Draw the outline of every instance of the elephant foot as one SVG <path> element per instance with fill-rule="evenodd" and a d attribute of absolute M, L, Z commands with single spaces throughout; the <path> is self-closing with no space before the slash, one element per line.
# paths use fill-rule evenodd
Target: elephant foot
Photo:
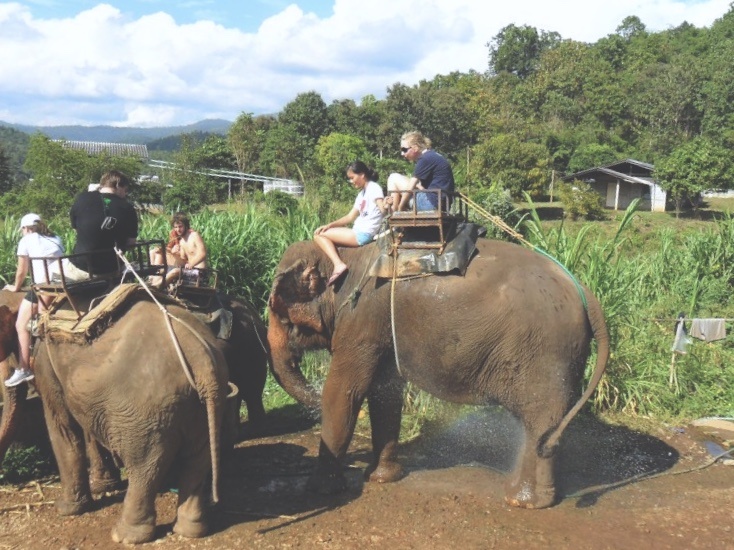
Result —
<path fill-rule="evenodd" d="M 120 521 L 113 529 L 111 535 L 113 541 L 118 543 L 129 544 L 140 544 L 154 540 L 155 534 L 155 524 L 146 524 L 130 525 Z"/>
<path fill-rule="evenodd" d="M 346 490 L 346 480 L 344 476 L 341 472 L 335 472 L 331 473 L 316 473 L 310 477 L 307 483 L 307 489 L 313 492 L 325 495 L 337 494 Z"/>
<path fill-rule="evenodd" d="M 365 479 L 370 482 L 387 483 L 398 481 L 406 476 L 404 470 L 399 463 L 392 461 L 383 461 L 376 466 L 377 467 L 371 466 L 365 471 Z"/>
<path fill-rule="evenodd" d="M 179 535 L 189 538 L 200 538 L 205 536 L 208 534 L 209 530 L 207 522 L 203 521 L 194 521 L 186 520 L 182 518 L 178 518 L 173 528 L 173 532 Z"/>
<path fill-rule="evenodd" d="M 509 486 L 506 492 L 505 500 L 507 504 L 515 507 L 529 509 L 537 509 L 546 508 L 554 505 L 556 501 L 555 495 L 555 491 L 553 487 L 539 488 L 534 488 L 532 484 L 526 481 L 518 484 Z"/>
<path fill-rule="evenodd" d="M 58 514 L 62 516 L 68 516 L 79 515 L 88 511 L 92 508 L 92 502 L 91 498 L 84 498 L 79 500 L 66 500 L 64 499 L 56 500 L 55 505 Z"/>

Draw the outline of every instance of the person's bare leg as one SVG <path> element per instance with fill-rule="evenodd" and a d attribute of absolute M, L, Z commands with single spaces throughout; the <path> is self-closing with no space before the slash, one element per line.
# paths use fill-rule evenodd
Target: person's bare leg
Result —
<path fill-rule="evenodd" d="M 328 232 L 326 232 L 319 235 L 314 235 L 314 241 L 332 262 L 334 271 L 341 271 L 346 265 L 341 258 L 337 250 L 334 242 L 324 234 Z"/>
<path fill-rule="evenodd" d="M 30 349 L 31 335 L 28 329 L 28 324 L 32 316 L 33 310 L 33 305 L 29 300 L 23 299 L 19 307 L 16 323 L 16 327 L 18 338 L 19 347 L 18 354 L 18 369 L 25 370 L 30 369 Z"/>
<path fill-rule="evenodd" d="M 347 269 L 347 265 L 341 258 L 336 248 L 337 245 L 342 246 L 357 247 L 358 245 L 355 232 L 351 228 L 339 227 L 326 230 L 318 235 L 314 235 L 314 241 L 329 258 L 334 266 L 333 274 L 338 274 L 342 273 Z"/>

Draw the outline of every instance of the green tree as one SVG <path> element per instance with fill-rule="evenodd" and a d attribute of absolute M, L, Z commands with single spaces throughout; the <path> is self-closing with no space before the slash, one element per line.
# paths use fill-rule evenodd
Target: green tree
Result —
<path fill-rule="evenodd" d="M 181 148 L 174 156 L 175 170 L 167 172 L 171 185 L 163 195 L 163 202 L 167 210 L 182 210 L 192 214 L 215 202 L 217 196 L 217 183 L 200 172 L 203 167 L 203 152 L 191 136 L 183 135 Z"/>
<path fill-rule="evenodd" d="M 31 136 L 25 167 L 33 178 L 16 190 L 17 196 L 14 202 L 17 208 L 28 211 L 36 211 L 45 218 L 67 213 L 76 194 L 85 189 L 90 182 L 99 180 L 92 180 L 93 173 L 89 156 L 84 151 L 65 149 L 61 143 L 53 141 L 45 135 L 38 133 Z"/>
<path fill-rule="evenodd" d="M 316 150 L 316 160 L 324 174 L 317 192 L 320 197 L 329 201 L 340 200 L 350 200 L 353 195 L 346 177 L 346 167 L 355 160 L 360 160 L 371 166 L 372 161 L 363 140 L 357 136 L 339 133 L 332 133 L 319 139 Z"/>
<path fill-rule="evenodd" d="M 493 182 L 497 182 L 505 189 L 509 190 L 514 197 L 519 198 L 524 190 L 534 196 L 538 196 L 544 193 L 550 181 L 550 161 L 547 149 L 541 144 L 521 140 L 510 134 L 501 134 L 478 144 L 472 150 L 470 165 L 472 173 L 481 174 L 480 179 L 485 186 Z"/>
<path fill-rule="evenodd" d="M 646 34 L 646 27 L 642 22 L 638 16 L 626 16 L 616 29 L 616 32 L 622 37 L 627 40 Z"/>
<path fill-rule="evenodd" d="M 682 206 L 686 201 L 695 208 L 696 200 L 701 192 L 711 189 L 728 189 L 734 187 L 734 164 L 729 150 L 704 137 L 699 137 L 685 143 L 673 151 L 670 155 L 659 160 L 655 165 L 654 176 L 659 185 L 666 191 L 675 202 L 677 215 L 680 211 Z"/>
<path fill-rule="evenodd" d="M 243 112 L 237 118 L 234 123 L 230 126 L 227 138 L 228 139 L 229 147 L 235 158 L 237 167 L 239 171 L 247 173 L 252 173 L 256 168 L 262 148 L 265 136 L 264 130 L 258 128 L 252 113 L 247 113 Z"/>
<path fill-rule="evenodd" d="M 11 190 L 14 184 L 11 168 L 9 155 L 6 152 L 2 143 L 0 143 L 0 193 L 5 193 Z"/>
<path fill-rule="evenodd" d="M 298 94 L 294 100 L 288 103 L 278 115 L 278 120 L 281 124 L 292 127 L 297 134 L 313 147 L 320 137 L 330 132 L 331 123 L 327 106 L 320 94 L 314 91 L 304 93 Z"/>
<path fill-rule="evenodd" d="M 280 123 L 275 123 L 267 133 L 260 157 L 260 165 L 264 174 L 270 176 L 302 180 L 304 169 L 313 156 L 313 147 L 309 142 L 308 138 L 298 133 L 294 126 Z"/>
<path fill-rule="evenodd" d="M 534 72 L 542 53 L 558 44 L 562 38 L 555 32 L 547 32 L 542 30 L 539 34 L 537 29 L 528 25 L 518 26 L 511 24 L 503 28 L 487 45 L 489 49 L 489 66 L 490 74 L 496 75 L 502 72 L 506 72 L 516 75 L 522 79 L 527 77 Z"/>
<path fill-rule="evenodd" d="M 581 146 L 576 149 L 570 159 L 568 165 L 568 171 L 572 173 L 607 164 L 614 162 L 620 159 L 621 154 L 609 145 L 596 143 Z"/>
<path fill-rule="evenodd" d="M 233 170 L 237 168 L 235 157 L 226 138 L 217 134 L 209 134 L 200 146 L 201 165 L 207 168 L 225 170 Z"/>

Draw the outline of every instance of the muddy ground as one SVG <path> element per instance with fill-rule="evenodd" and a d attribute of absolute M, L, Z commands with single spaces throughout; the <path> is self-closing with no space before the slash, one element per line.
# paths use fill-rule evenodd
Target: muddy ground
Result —
<path fill-rule="evenodd" d="M 700 432 L 690 426 L 653 425 L 639 431 L 583 416 L 573 421 L 562 439 L 557 466 L 557 485 L 562 499 L 558 505 L 544 510 L 520 510 L 503 502 L 503 484 L 516 454 L 521 435 L 515 422 L 499 411 L 470 414 L 449 425 L 429 425 L 420 437 L 401 446 L 401 454 L 409 473 L 402 481 L 386 485 L 363 483 L 361 474 L 369 455 L 369 433 L 359 430 L 350 449 L 347 470 L 349 489 L 343 495 L 328 497 L 305 492 L 306 477 L 314 469 L 319 439 L 319 424 L 270 415 L 267 436 L 240 442 L 224 468 L 221 503 L 212 510 L 213 533 L 204 539 L 185 539 L 171 533 L 177 496 L 171 491 L 158 495 L 158 540 L 141 548 L 329 548 L 462 549 L 547 548 L 653 549 L 734 548 L 734 464 L 714 463 Z M 122 492 L 101 497 L 95 511 L 76 517 L 59 517 L 52 505 L 60 490 L 57 477 L 19 486 L 0 486 L 0 549 L 31 548 L 58 549 L 114 548 L 109 533 L 121 510 Z"/>

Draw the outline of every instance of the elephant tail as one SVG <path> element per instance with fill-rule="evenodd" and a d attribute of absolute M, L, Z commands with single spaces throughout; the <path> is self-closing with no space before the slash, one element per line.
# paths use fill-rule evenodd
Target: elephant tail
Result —
<path fill-rule="evenodd" d="M 575 405 L 565 415 L 556 429 L 551 432 L 540 444 L 538 449 L 540 456 L 547 457 L 551 455 L 561 436 L 566 427 L 591 397 L 598 385 L 606 369 L 610 351 L 610 342 L 608 330 L 600 303 L 588 289 L 584 289 L 587 303 L 587 316 L 595 339 L 597 343 L 597 357 L 594 371 L 586 389 Z"/>
<path fill-rule="evenodd" d="M 220 443 L 221 409 L 218 407 L 216 397 L 207 392 L 204 398 L 206 405 L 211 458 L 212 474 L 212 503 L 219 503 L 219 495 L 218 491 L 219 483 Z"/>
<path fill-rule="evenodd" d="M 177 351 L 187 378 L 205 405 L 206 410 L 212 472 L 212 502 L 216 504 L 219 500 L 218 490 L 219 484 L 219 468 L 221 452 L 220 445 L 220 428 L 222 424 L 224 406 L 222 401 L 226 399 L 227 391 L 222 396 L 221 381 L 217 380 L 217 365 L 225 362 L 223 357 L 219 358 L 215 355 L 216 351 L 212 347 L 189 323 L 177 317 L 167 315 L 166 319 L 170 326 L 170 319 L 174 319 L 185 327 L 204 349 L 209 359 L 209 364 L 203 368 L 197 368 L 195 377 L 183 355 L 177 340 L 175 342 Z M 226 381 L 223 387 L 227 388 Z"/>

